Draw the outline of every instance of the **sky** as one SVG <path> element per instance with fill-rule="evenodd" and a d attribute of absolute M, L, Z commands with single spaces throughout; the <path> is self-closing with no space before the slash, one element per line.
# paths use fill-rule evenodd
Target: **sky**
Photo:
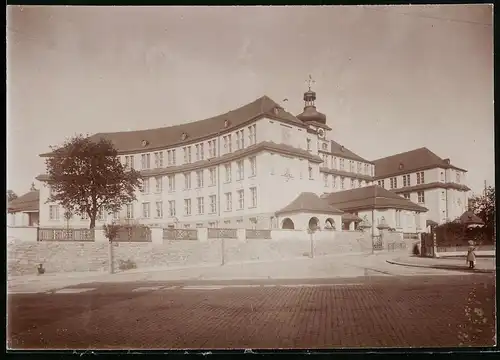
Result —
<path fill-rule="evenodd" d="M 329 136 L 369 161 L 425 146 L 454 165 L 468 170 L 467 181 L 473 192 L 481 192 L 485 182 L 494 186 L 493 9 L 491 5 L 471 5 L 421 6 L 195 7 L 107 7 L 9 6 L 7 14 L 7 186 L 20 195 L 28 191 L 35 177 L 45 171 L 44 161 L 38 155 L 74 135 L 161 127 L 198 120 L 221 114 L 267 95 L 293 114 L 301 113 L 304 105 L 302 98 L 309 75 L 316 81 L 312 87 L 317 93 L 316 108 L 327 116 L 327 124 L 333 129 Z"/>

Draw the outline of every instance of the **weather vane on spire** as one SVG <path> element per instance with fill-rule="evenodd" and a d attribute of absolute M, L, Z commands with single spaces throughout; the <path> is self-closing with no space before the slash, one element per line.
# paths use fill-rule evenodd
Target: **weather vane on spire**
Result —
<path fill-rule="evenodd" d="M 311 75 L 309 75 L 309 79 L 305 82 L 308 84 L 309 91 L 311 91 L 311 84 L 315 84 L 315 80 L 313 80 Z"/>

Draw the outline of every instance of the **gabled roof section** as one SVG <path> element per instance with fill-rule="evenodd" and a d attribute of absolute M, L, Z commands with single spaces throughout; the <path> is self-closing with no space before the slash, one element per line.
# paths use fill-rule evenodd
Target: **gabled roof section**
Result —
<path fill-rule="evenodd" d="M 331 140 L 331 147 L 329 153 L 334 155 L 337 156 L 352 160 L 368 163 L 372 164 L 372 162 L 363 158 L 355 153 L 348 149 L 344 146 L 338 143 L 333 140 Z"/>
<path fill-rule="evenodd" d="M 377 185 L 372 185 L 370 186 L 326 194 L 322 196 L 330 205 L 346 212 L 361 210 L 365 209 L 390 208 L 401 210 L 406 210 L 422 212 L 428 211 L 427 209 L 408 200 L 396 194 Z"/>
<path fill-rule="evenodd" d="M 40 197 L 39 190 L 33 190 L 11 201 L 8 205 L 8 212 L 11 213 L 27 211 L 39 211 L 39 199 Z"/>
<path fill-rule="evenodd" d="M 286 213 L 309 212 L 328 214 L 342 214 L 343 212 L 329 205 L 328 202 L 321 198 L 317 195 L 311 192 L 303 192 L 294 200 L 288 205 L 282 209 L 276 212 L 277 215 Z"/>
<path fill-rule="evenodd" d="M 443 159 L 425 147 L 397 154 L 387 157 L 378 159 L 373 161 L 375 165 L 375 178 L 384 178 L 397 175 L 436 167 L 456 169 L 462 171 L 466 171 L 466 170 L 453 166 L 448 159 Z"/>
<path fill-rule="evenodd" d="M 457 220 L 461 223 L 465 225 L 477 224 L 478 225 L 483 225 L 485 224 L 483 220 L 473 213 L 472 211 L 468 210 L 463 213 Z"/>
<path fill-rule="evenodd" d="M 264 117 L 306 128 L 305 124 L 290 113 L 286 111 L 278 104 L 267 96 L 263 96 L 256 100 L 226 113 L 202 120 L 166 127 L 151 129 L 132 131 L 127 131 L 108 133 L 98 133 L 90 137 L 95 140 L 102 138 L 110 139 L 119 153 L 130 153 L 160 150 L 172 146 L 179 146 L 191 143 L 232 131 L 241 126 Z M 50 153 L 39 155 L 43 157 L 52 155 Z"/>

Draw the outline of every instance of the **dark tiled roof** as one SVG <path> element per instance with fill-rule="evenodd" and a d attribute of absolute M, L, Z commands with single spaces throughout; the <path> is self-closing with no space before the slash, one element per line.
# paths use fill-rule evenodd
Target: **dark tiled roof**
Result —
<path fill-rule="evenodd" d="M 39 190 L 33 190 L 15 199 L 8 204 L 8 212 L 13 212 L 34 211 L 39 211 L 39 200 L 40 196 L 39 194 Z"/>
<path fill-rule="evenodd" d="M 256 152 L 265 150 L 300 157 L 318 163 L 322 162 L 322 160 L 319 156 L 313 155 L 308 151 L 290 146 L 285 144 L 277 144 L 273 142 L 265 141 L 234 152 L 229 154 L 225 154 L 219 157 L 198 161 L 188 164 L 143 170 L 140 171 L 142 176 L 156 176 L 195 170 L 206 167 L 214 166 L 229 161 L 233 161 L 245 156 L 251 155 Z M 42 181 L 48 181 L 48 177 L 45 173 L 36 177 L 37 180 Z"/>
<path fill-rule="evenodd" d="M 361 157 L 350 150 L 348 149 L 344 146 L 332 140 L 331 141 L 331 148 L 329 153 L 333 155 L 341 157 L 352 160 L 368 163 L 372 164 L 372 162 Z"/>
<path fill-rule="evenodd" d="M 459 222 L 465 225 L 469 225 L 474 224 L 484 225 L 484 221 L 476 215 L 471 211 L 466 211 L 458 218 Z"/>
<path fill-rule="evenodd" d="M 334 175 L 348 177 L 364 180 L 369 181 L 373 181 L 373 179 L 371 176 L 357 173 L 340 170 L 325 168 L 327 167 L 320 167 L 320 171 L 324 173 L 332 174 Z"/>
<path fill-rule="evenodd" d="M 221 115 L 202 120 L 167 127 L 134 131 L 128 131 L 109 133 L 99 133 L 91 136 L 91 139 L 96 140 L 103 138 L 111 140 L 115 147 L 119 153 L 129 153 L 160 150 L 168 147 L 181 146 L 213 137 L 223 133 L 233 131 L 246 124 L 264 117 L 293 124 L 306 129 L 306 125 L 267 96 L 264 96 L 246 105 Z M 147 148 L 142 145 L 143 139 L 148 142 Z M 183 132 L 187 135 L 186 139 L 182 140 Z M 50 152 L 39 156 L 51 156 Z M 226 120 L 228 121 L 228 128 L 224 127 Z M 279 109 L 277 114 L 274 109 Z"/>
<path fill-rule="evenodd" d="M 294 200 L 288 205 L 282 209 L 276 212 L 277 215 L 285 213 L 300 212 L 310 212 L 332 214 L 342 214 L 343 212 L 329 205 L 326 201 L 315 194 L 310 192 L 303 192 Z"/>
<path fill-rule="evenodd" d="M 372 161 L 375 165 L 375 178 L 384 178 L 397 175 L 436 167 L 458 169 L 456 170 L 466 171 L 466 170 L 458 168 L 450 164 L 448 159 L 443 159 L 438 156 L 425 147 L 413 150 Z"/>
<path fill-rule="evenodd" d="M 453 183 L 431 182 L 433 183 L 419 184 L 421 185 L 409 186 L 395 189 L 391 190 L 396 193 L 404 193 L 417 191 L 422 190 L 439 188 L 446 189 L 454 189 L 464 191 L 469 191 L 470 188 L 462 184 Z"/>
<path fill-rule="evenodd" d="M 426 208 L 416 204 L 400 196 L 377 185 L 374 185 L 365 187 L 331 193 L 322 197 L 327 200 L 329 204 L 341 210 L 348 212 L 364 209 L 383 208 L 390 208 L 423 212 L 428 210 Z"/>
<path fill-rule="evenodd" d="M 430 219 L 429 219 L 427 220 L 426 221 L 426 226 L 437 226 L 438 224 L 438 223 Z"/>

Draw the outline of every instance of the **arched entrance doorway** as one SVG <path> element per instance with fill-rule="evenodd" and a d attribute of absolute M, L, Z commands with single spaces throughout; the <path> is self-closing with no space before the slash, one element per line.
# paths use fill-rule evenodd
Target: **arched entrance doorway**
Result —
<path fill-rule="evenodd" d="M 293 221 L 289 218 L 285 218 L 282 223 L 282 229 L 294 229 L 294 225 Z"/>
<path fill-rule="evenodd" d="M 319 227 L 319 219 L 315 217 L 312 217 L 309 221 L 309 229 L 318 229 Z"/>

